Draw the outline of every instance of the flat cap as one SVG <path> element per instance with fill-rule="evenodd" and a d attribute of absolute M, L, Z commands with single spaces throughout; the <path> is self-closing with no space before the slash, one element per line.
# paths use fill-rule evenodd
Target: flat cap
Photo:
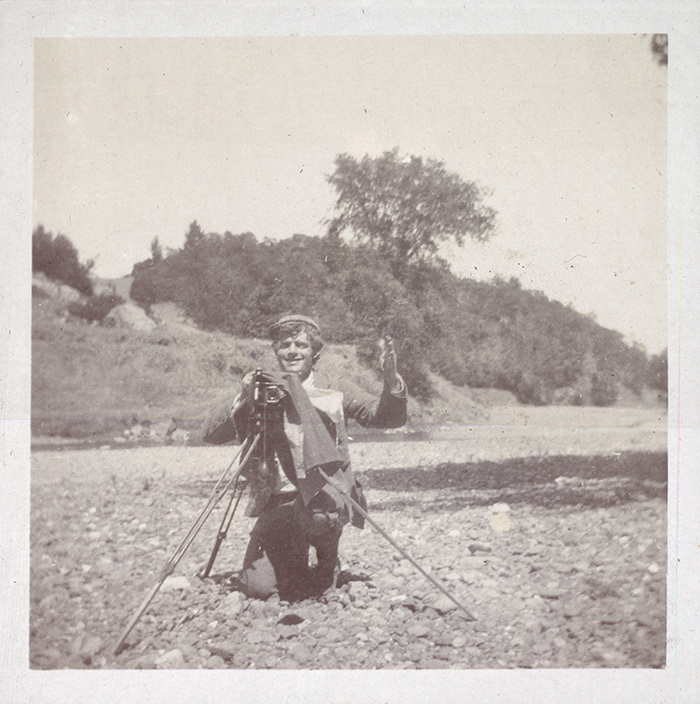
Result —
<path fill-rule="evenodd" d="M 316 332 L 320 334 L 320 329 L 317 323 L 312 318 L 302 315 L 297 315 L 293 314 L 291 315 L 286 315 L 281 318 L 269 328 L 269 334 L 272 335 L 276 329 L 289 324 L 304 324 L 313 328 Z"/>

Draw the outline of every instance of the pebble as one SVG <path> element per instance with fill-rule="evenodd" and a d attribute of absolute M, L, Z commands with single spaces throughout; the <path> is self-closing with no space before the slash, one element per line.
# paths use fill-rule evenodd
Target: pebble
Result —
<path fill-rule="evenodd" d="M 581 599 L 573 599 L 575 600 L 568 601 L 564 604 L 563 613 L 567 618 L 571 618 L 580 615 L 586 606 L 585 602 Z"/>
<path fill-rule="evenodd" d="M 186 590 L 191 590 L 191 585 L 188 579 L 184 576 L 169 576 L 164 581 L 160 588 L 161 592 L 165 593 L 173 591 Z"/>
<path fill-rule="evenodd" d="M 157 669 L 180 669 L 185 667 L 185 661 L 182 653 L 178 648 L 165 653 L 156 659 L 154 663 Z"/>
<path fill-rule="evenodd" d="M 618 613 L 613 612 L 615 611 L 609 611 L 599 617 L 599 621 L 604 624 L 616 624 L 622 621 L 622 616 Z"/>
<path fill-rule="evenodd" d="M 224 660 L 221 656 L 217 655 L 211 655 L 206 661 L 205 665 L 207 669 L 220 669 L 224 668 L 226 664 Z"/>
<path fill-rule="evenodd" d="M 233 591 L 226 596 L 221 602 L 217 609 L 231 616 L 237 616 L 242 612 L 245 602 L 245 598 L 239 591 Z"/>
<path fill-rule="evenodd" d="M 651 629 L 656 627 L 657 623 L 656 619 L 646 614 L 639 614 L 635 617 L 635 621 L 640 625 Z"/>
<path fill-rule="evenodd" d="M 257 630 L 250 630 L 246 635 L 246 639 L 249 643 L 254 644 L 258 644 L 268 640 L 267 635 Z"/>
<path fill-rule="evenodd" d="M 394 590 L 401 589 L 404 583 L 403 578 L 399 577 L 389 574 L 385 574 L 378 580 L 380 583 L 382 588 L 388 591 L 392 591 Z"/>
<path fill-rule="evenodd" d="M 561 538 L 563 545 L 573 546 L 579 543 L 580 537 L 574 532 L 570 530 L 566 530 L 562 533 Z"/>
<path fill-rule="evenodd" d="M 539 595 L 544 598 L 549 599 L 558 599 L 564 594 L 564 590 L 557 588 L 545 588 L 539 591 Z"/>
<path fill-rule="evenodd" d="M 241 645 L 232 641 L 229 640 L 222 642 L 215 645 L 213 644 L 208 647 L 211 655 L 216 655 L 222 658 L 226 661 L 233 660 L 236 653 L 240 651 Z"/>
<path fill-rule="evenodd" d="M 389 636 L 385 630 L 373 627 L 369 629 L 368 634 L 377 644 L 383 644 L 389 640 Z"/>
<path fill-rule="evenodd" d="M 368 589 L 366 583 L 358 580 L 349 582 L 348 586 L 351 596 L 356 597 L 367 593 Z"/>
<path fill-rule="evenodd" d="M 399 564 L 392 572 L 393 576 L 402 577 L 409 576 L 415 572 L 415 568 L 407 561 L 403 561 L 399 563 Z"/>
<path fill-rule="evenodd" d="M 291 625 L 278 625 L 277 630 L 278 635 L 280 640 L 288 640 L 299 635 L 301 630 L 298 624 L 293 624 Z"/>
<path fill-rule="evenodd" d="M 492 552 L 492 547 L 486 543 L 478 542 L 473 542 L 468 545 L 469 550 L 472 554 L 476 552 Z"/>
<path fill-rule="evenodd" d="M 458 608 L 454 602 L 447 597 L 443 595 L 438 597 L 432 601 L 430 605 L 437 611 L 444 614 L 455 610 Z"/>
<path fill-rule="evenodd" d="M 93 660 L 102 647 L 102 639 L 97 636 L 89 636 L 84 638 L 84 639 L 79 650 L 79 657 L 87 664 L 91 664 Z"/>
<path fill-rule="evenodd" d="M 430 629 L 424 625 L 420 624 L 416 624 L 411 626 L 407 629 L 407 633 L 412 636 L 417 638 L 421 638 L 425 637 L 430 633 Z"/>
<path fill-rule="evenodd" d="M 572 566 L 568 564 L 560 562 L 556 562 L 552 564 L 552 569 L 562 574 L 569 574 L 572 570 Z"/>
<path fill-rule="evenodd" d="M 300 669 L 300 665 L 296 661 L 291 658 L 282 658 L 279 662 L 279 669 L 284 670 L 293 670 Z"/>
<path fill-rule="evenodd" d="M 403 650 L 403 655 L 413 662 L 420 662 L 424 657 L 424 648 L 416 643 L 411 643 Z"/>
<path fill-rule="evenodd" d="M 386 624 L 386 619 L 378 615 L 373 615 L 369 618 L 368 623 L 370 627 L 379 628 L 383 628 Z"/>
<path fill-rule="evenodd" d="M 325 641 L 332 642 L 337 642 L 343 640 L 343 637 L 339 630 L 333 628 L 329 628 L 325 635 Z"/>
<path fill-rule="evenodd" d="M 287 652 L 291 658 L 301 665 L 305 664 L 312 658 L 312 654 L 309 648 L 303 643 L 296 642 L 291 644 Z"/>
<path fill-rule="evenodd" d="M 453 641 L 453 637 L 447 634 L 441 634 L 436 636 L 434 640 L 435 645 L 440 646 L 448 646 L 452 645 Z"/>

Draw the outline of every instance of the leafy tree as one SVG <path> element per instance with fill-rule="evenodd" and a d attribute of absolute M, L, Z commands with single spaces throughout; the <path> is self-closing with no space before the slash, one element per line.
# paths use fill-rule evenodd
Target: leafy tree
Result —
<path fill-rule="evenodd" d="M 89 261 L 84 264 L 80 264 L 78 251 L 67 236 L 60 233 L 54 237 L 52 233 L 45 231 L 44 226 L 40 225 L 33 231 L 32 242 L 32 270 L 44 273 L 48 278 L 61 282 L 74 288 L 86 295 L 93 295 L 93 285 L 89 273 L 94 265 L 94 261 Z"/>
<path fill-rule="evenodd" d="M 423 261 L 438 262 L 439 244 L 451 240 L 461 245 L 467 235 L 478 241 L 485 241 L 493 233 L 495 226 L 495 212 L 482 203 L 482 193 L 474 183 L 463 181 L 459 175 L 448 172 L 441 161 L 413 156 L 401 158 L 396 147 L 376 158 L 365 156 L 359 161 L 347 154 L 339 155 L 335 161 L 335 172 L 326 178 L 337 192 L 336 216 L 327 222 L 329 238 L 335 238 L 348 229 L 358 244 L 366 244 L 388 258 L 396 272 L 401 271 L 406 265 Z"/>
<path fill-rule="evenodd" d="M 185 237 L 185 243 L 184 245 L 185 249 L 193 248 L 201 243 L 206 237 L 195 219 L 190 225 Z"/>

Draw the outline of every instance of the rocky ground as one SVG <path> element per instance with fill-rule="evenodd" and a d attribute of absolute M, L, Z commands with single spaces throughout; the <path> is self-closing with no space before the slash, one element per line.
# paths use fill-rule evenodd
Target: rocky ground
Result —
<path fill-rule="evenodd" d="M 32 458 L 30 660 L 32 668 L 167 668 L 332 669 L 614 667 L 664 667 L 666 647 L 666 459 L 662 439 L 648 435 L 617 450 L 613 441 L 570 452 L 553 444 L 549 454 L 524 442 L 520 451 L 494 442 L 491 456 L 467 454 L 461 443 L 363 443 L 352 446 L 375 521 L 475 616 L 472 622 L 372 528 L 347 528 L 341 542 L 342 568 L 339 588 L 317 599 L 295 603 L 251 601 L 231 589 L 229 578 L 241 560 L 252 519 L 236 516 L 209 580 L 196 577 L 210 554 L 222 509 L 218 507 L 128 637 L 124 650 L 116 657 L 112 651 L 124 629 L 210 495 L 213 484 L 233 454 L 233 448 L 183 447 L 34 451 Z"/>

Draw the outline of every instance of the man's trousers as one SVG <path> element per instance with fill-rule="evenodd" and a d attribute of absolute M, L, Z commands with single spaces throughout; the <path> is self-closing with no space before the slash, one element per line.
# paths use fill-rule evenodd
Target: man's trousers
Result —
<path fill-rule="evenodd" d="M 338 545 L 343 526 L 338 525 L 319 535 L 311 535 L 303 530 L 295 513 L 293 496 L 284 503 L 266 508 L 259 517 L 251 533 L 243 564 L 240 580 L 243 591 L 249 597 L 265 599 L 277 592 L 282 600 L 290 601 L 321 593 L 334 584 L 337 577 Z M 317 555 L 317 564 L 312 570 L 309 566 L 309 547 L 314 547 Z"/>

